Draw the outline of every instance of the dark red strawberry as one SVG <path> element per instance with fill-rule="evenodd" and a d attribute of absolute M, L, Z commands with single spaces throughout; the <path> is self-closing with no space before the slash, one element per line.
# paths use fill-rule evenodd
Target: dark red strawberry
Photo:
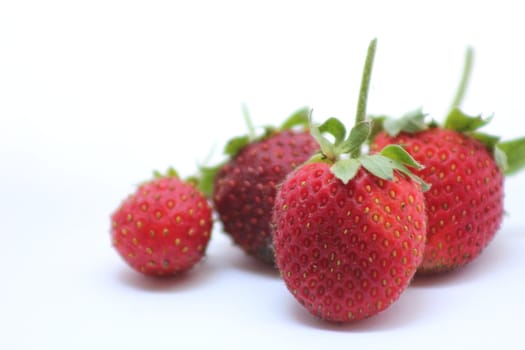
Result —
<path fill-rule="evenodd" d="M 271 215 L 277 186 L 289 172 L 310 158 L 319 147 L 308 131 L 287 129 L 296 125 L 307 122 L 307 110 L 300 110 L 285 123 L 284 128 L 277 130 L 268 129 L 262 138 L 237 138 L 227 148 L 232 158 L 218 172 L 215 178 L 213 196 L 213 202 L 223 226 L 224 231 L 233 238 L 234 242 L 248 254 L 266 263 L 273 264 L 274 260 L 272 241 Z"/>
<path fill-rule="evenodd" d="M 426 219 L 422 189 L 422 181 L 410 173 L 406 166 L 418 167 L 417 163 L 399 146 L 388 146 L 377 155 L 361 155 L 361 146 L 370 133 L 370 123 L 364 121 L 366 98 L 375 48 L 375 39 L 370 46 L 364 73 L 356 124 L 347 139 L 345 129 L 341 122 L 332 118 L 320 126 L 311 125 L 312 134 L 320 144 L 321 152 L 308 163 L 289 174 L 281 185 L 276 197 L 273 219 L 275 225 L 274 238 L 276 262 L 288 289 L 299 302 L 313 314 L 325 320 L 337 322 L 348 322 L 369 317 L 389 307 L 407 287 L 421 261 L 425 243 Z M 332 134 L 335 143 L 330 142 L 322 133 Z"/>
<path fill-rule="evenodd" d="M 414 172 L 433 187 L 425 193 L 426 209 L 428 217 L 427 243 L 422 264 L 417 271 L 421 274 L 437 273 L 451 270 L 464 265 L 475 259 L 491 241 L 498 230 L 503 219 L 504 169 L 509 164 L 509 171 L 517 171 L 524 161 L 525 139 L 500 143 L 499 138 L 480 133 L 477 129 L 487 124 L 489 120 L 466 116 L 457 108 L 465 89 L 466 76 L 464 74 L 454 105 L 443 126 L 439 126 L 435 121 L 427 125 L 424 121 L 425 115 L 419 111 L 408 114 L 397 120 L 388 119 L 383 121 L 384 131 L 379 132 L 371 144 L 371 152 L 378 151 L 390 144 L 399 144 L 404 146 L 412 156 L 426 168 Z M 468 75 L 472 53 L 468 51 L 465 74 Z"/>
<path fill-rule="evenodd" d="M 167 176 L 161 176 L 139 186 L 136 192 L 128 197 L 111 216 L 112 225 L 111 232 L 111 237 L 113 245 L 122 258 L 134 269 L 146 275 L 164 276 L 171 275 L 190 269 L 202 258 L 205 252 L 210 238 L 212 227 L 212 211 L 205 198 L 193 184 L 181 181 L 174 172 L 170 171 Z"/>

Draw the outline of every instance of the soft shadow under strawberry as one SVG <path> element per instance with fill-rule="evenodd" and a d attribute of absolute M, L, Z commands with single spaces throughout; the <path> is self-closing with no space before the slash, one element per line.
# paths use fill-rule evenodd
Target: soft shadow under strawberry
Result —
<path fill-rule="evenodd" d="M 419 293 L 415 290 L 409 289 L 393 304 L 387 309 L 369 318 L 343 324 L 338 323 L 328 322 L 314 316 L 292 300 L 287 305 L 292 318 L 305 326 L 322 330 L 337 332 L 376 332 L 389 331 L 411 325 L 421 319 L 427 311 L 427 306 L 431 301 L 427 300 L 428 295 L 424 293 Z"/>
<path fill-rule="evenodd" d="M 118 271 L 118 279 L 125 285 L 135 289 L 147 292 L 164 293 L 169 293 L 194 289 L 205 283 L 209 283 L 209 279 L 215 274 L 216 267 L 208 261 L 202 261 L 192 269 L 173 276 L 159 277 L 146 276 L 130 269 L 125 266 Z"/>
<path fill-rule="evenodd" d="M 231 264 L 236 268 L 253 274 L 253 273 L 264 276 L 270 278 L 280 279 L 280 273 L 276 267 L 262 262 L 249 255 L 245 254 L 236 251 L 235 257 L 231 257 Z"/>
<path fill-rule="evenodd" d="M 447 288 L 452 286 L 468 284 L 480 279 L 484 278 L 492 273 L 505 268 L 505 260 L 509 259 L 508 251 L 509 251 L 507 244 L 512 244 L 504 237 L 500 237 L 507 235 L 503 232 L 500 232 L 489 246 L 484 249 L 478 259 L 467 265 L 444 273 L 432 275 L 416 275 L 410 286 L 416 288 Z"/>

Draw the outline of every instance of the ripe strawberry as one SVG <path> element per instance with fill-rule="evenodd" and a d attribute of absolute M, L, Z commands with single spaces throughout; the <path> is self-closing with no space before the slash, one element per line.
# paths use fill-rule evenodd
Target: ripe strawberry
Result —
<path fill-rule="evenodd" d="M 501 224 L 503 213 L 503 175 L 492 155 L 482 143 L 475 139 L 452 130 L 437 127 L 415 134 L 401 133 L 394 138 L 383 132 L 376 137 L 372 145 L 372 150 L 378 150 L 391 143 L 403 145 L 414 157 L 419 162 L 426 166 L 416 174 L 432 185 L 431 190 L 425 193 L 426 207 L 428 218 L 428 228 L 427 243 L 423 261 L 419 268 L 419 273 L 426 273 L 446 271 L 466 264 L 479 255 L 492 239 Z"/>
<path fill-rule="evenodd" d="M 349 322 L 371 316 L 389 307 L 407 287 L 421 261 L 425 242 L 426 220 L 422 187 L 423 183 L 409 172 L 405 165 L 417 167 L 417 163 L 399 146 L 388 146 L 378 155 L 360 155 L 360 149 L 370 132 L 370 123 L 364 121 L 364 104 L 375 47 L 374 40 L 370 46 L 362 85 L 360 102 L 355 125 L 347 139 L 344 127 L 337 119 L 330 119 L 320 126 L 311 125 L 312 134 L 321 145 L 321 153 L 310 162 L 289 174 L 281 185 L 276 197 L 273 216 L 276 263 L 290 292 L 307 310 L 325 320 L 339 322 Z M 331 133 L 336 143 L 330 143 L 321 132 Z"/>
<path fill-rule="evenodd" d="M 517 171 L 524 157 L 517 154 L 525 145 L 525 139 L 502 143 L 498 143 L 499 138 L 477 132 L 478 128 L 487 124 L 488 120 L 466 116 L 458 108 L 453 107 L 443 126 L 439 126 L 434 122 L 425 125 L 423 114 L 419 111 L 409 114 L 398 120 L 387 119 L 383 123 L 384 131 L 379 132 L 371 144 L 372 152 L 377 151 L 391 143 L 403 145 L 425 168 L 414 172 L 433 187 L 425 194 L 426 208 L 428 219 L 427 242 L 423 260 L 418 270 L 420 274 L 437 273 L 452 270 L 468 263 L 478 256 L 491 241 L 502 223 L 504 191 L 503 187 L 505 163 L 511 166 L 508 170 Z M 470 65 L 471 56 L 467 56 L 466 72 Z M 461 89 L 465 88 L 466 79 L 464 75 Z M 459 97 L 453 105 L 459 105 Z M 457 96 L 462 96 L 463 92 L 459 91 Z"/>
<path fill-rule="evenodd" d="M 146 275 L 154 275 L 163 276 L 172 275 L 189 269 L 199 261 L 203 256 L 210 238 L 212 226 L 212 211 L 205 198 L 193 184 L 181 181 L 173 171 L 169 171 L 167 176 L 161 176 L 139 186 L 136 192 L 128 197 L 111 216 L 112 223 L 111 236 L 113 246 L 126 262 L 134 269 Z"/>
<path fill-rule="evenodd" d="M 277 186 L 291 170 L 300 165 L 313 155 L 318 148 L 317 144 L 307 131 L 286 129 L 307 122 L 307 110 L 301 110 L 292 116 L 284 125 L 285 127 L 278 130 L 268 130 L 262 138 L 257 139 L 251 138 L 236 139 L 227 147 L 231 158 L 218 172 L 214 180 L 213 202 L 223 226 L 224 231 L 232 237 L 233 241 L 247 253 L 260 261 L 270 264 L 274 264 L 274 257 L 272 245 L 272 229 L 270 225 L 273 205 Z M 231 150 L 232 145 L 236 146 Z"/>

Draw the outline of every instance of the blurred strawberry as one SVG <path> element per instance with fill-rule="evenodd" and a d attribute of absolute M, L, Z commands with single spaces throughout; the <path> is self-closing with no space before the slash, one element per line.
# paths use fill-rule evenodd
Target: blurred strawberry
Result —
<path fill-rule="evenodd" d="M 265 263 L 274 264 L 274 256 L 272 242 L 272 228 L 270 224 L 276 189 L 288 173 L 309 159 L 319 147 L 307 130 L 308 110 L 302 109 L 293 114 L 280 128 L 267 127 L 262 136 L 256 137 L 251 127 L 251 135 L 234 138 L 228 144 L 225 151 L 229 157 L 228 161 L 220 167 L 214 179 L 212 199 L 223 226 L 224 232 L 232 238 L 235 244 L 241 248 L 248 254 Z"/>
<path fill-rule="evenodd" d="M 164 276 L 176 274 L 189 269 L 197 263 L 204 255 L 210 238 L 212 227 L 212 211 L 203 194 L 196 188 L 194 183 L 181 181 L 174 170 L 170 170 L 167 175 L 156 174 L 156 178 L 140 185 L 134 194 L 125 199 L 111 217 L 112 224 L 111 237 L 113 245 L 122 258 L 134 269 L 146 275 Z"/>

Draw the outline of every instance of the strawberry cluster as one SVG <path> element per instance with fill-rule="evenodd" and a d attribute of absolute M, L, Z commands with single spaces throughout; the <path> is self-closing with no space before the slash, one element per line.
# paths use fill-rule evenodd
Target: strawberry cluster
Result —
<path fill-rule="evenodd" d="M 322 124 L 314 124 L 307 109 L 295 113 L 279 128 L 266 127 L 259 137 L 250 126 L 250 135 L 234 138 L 226 147 L 227 160 L 216 167 L 202 169 L 202 179 L 182 181 L 173 170 L 141 185 L 136 192 L 124 200 L 112 216 L 111 236 L 114 247 L 131 267 L 147 275 L 173 275 L 189 269 L 203 258 L 212 232 L 212 210 L 216 210 L 224 232 L 247 254 L 264 263 L 276 266 L 292 296 L 311 313 L 327 321 L 346 323 L 369 317 L 386 309 L 398 299 L 416 275 L 442 273 L 464 266 L 480 255 L 499 229 L 503 216 L 504 176 L 516 172 L 525 165 L 525 138 L 502 142 L 499 138 L 478 131 L 491 120 L 466 115 L 459 108 L 471 65 L 472 51 L 467 51 L 465 71 L 457 96 L 443 125 L 434 121 L 426 122 L 426 115 L 417 110 L 397 119 L 367 116 L 366 105 L 376 44 L 374 39 L 369 47 L 364 69 L 355 123 L 348 133 L 342 121 L 331 117 Z M 368 144 L 370 153 L 362 154 L 363 144 Z"/>

